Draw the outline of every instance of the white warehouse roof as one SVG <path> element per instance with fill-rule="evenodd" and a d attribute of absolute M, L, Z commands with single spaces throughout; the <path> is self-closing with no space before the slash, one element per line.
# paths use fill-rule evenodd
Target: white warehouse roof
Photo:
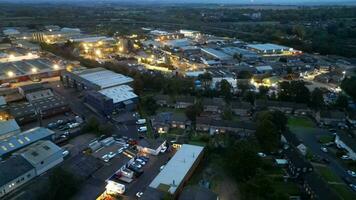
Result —
<path fill-rule="evenodd" d="M 169 186 L 168 192 L 174 194 L 176 190 L 184 179 L 196 161 L 199 156 L 203 151 L 204 147 L 194 145 L 184 144 L 181 147 L 171 159 L 165 166 L 164 168 L 155 178 L 149 185 L 152 188 L 158 188 L 161 184 Z"/>
<path fill-rule="evenodd" d="M 1 139 L 1 135 L 2 135 L 13 132 L 20 132 L 20 128 L 16 121 L 13 119 L 9 119 L 11 120 L 1 121 L 0 122 L 0 137 Z"/>
<path fill-rule="evenodd" d="M 276 50 L 274 51 L 281 50 L 293 50 L 293 48 L 288 47 L 280 45 L 268 43 L 264 44 L 250 44 L 246 46 L 260 51 L 271 51 Z"/>
<path fill-rule="evenodd" d="M 139 97 L 134 93 L 132 92 L 133 90 L 130 86 L 126 85 L 122 85 L 114 87 L 113 87 L 101 90 L 98 92 L 106 96 L 111 99 L 113 99 L 113 103 L 115 104 L 116 103 L 122 102 Z"/>
<path fill-rule="evenodd" d="M 133 81 L 133 79 L 129 77 L 104 69 L 102 69 L 98 68 L 98 70 L 87 73 L 85 73 L 79 74 L 80 77 L 98 86 L 102 89 L 103 89 L 115 86 L 129 83 Z"/>

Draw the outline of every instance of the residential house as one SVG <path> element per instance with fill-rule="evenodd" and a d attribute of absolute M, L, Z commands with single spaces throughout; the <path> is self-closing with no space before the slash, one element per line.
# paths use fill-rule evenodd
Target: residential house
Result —
<path fill-rule="evenodd" d="M 231 103 L 231 109 L 234 114 L 238 116 L 249 116 L 253 108 L 251 104 L 247 102 L 246 102 L 235 101 Z"/>
<path fill-rule="evenodd" d="M 329 185 L 317 174 L 317 173 L 313 172 L 312 173 L 306 174 L 303 179 L 303 191 L 305 199 L 320 200 L 339 200 L 340 198 L 334 191 L 330 189 Z"/>
<path fill-rule="evenodd" d="M 338 148 L 341 148 L 347 151 L 348 152 L 347 154 L 351 159 L 355 161 L 356 159 L 356 142 L 355 138 L 353 138 L 341 132 L 336 134 L 335 139 L 334 141 Z"/>
<path fill-rule="evenodd" d="M 304 156 L 307 154 L 307 148 L 297 137 L 297 136 L 289 131 L 285 131 L 285 132 L 281 134 L 281 140 L 282 144 L 286 145 L 287 147 L 291 145 L 298 149 L 300 153 Z"/>
<path fill-rule="evenodd" d="M 279 101 L 261 100 L 256 100 L 255 103 L 255 109 L 260 110 L 267 109 L 273 111 L 280 111 L 287 114 L 292 114 L 292 113 L 301 115 L 305 115 L 310 113 L 312 111 L 304 104 L 300 104 L 292 102 Z"/>
<path fill-rule="evenodd" d="M 223 120 L 216 120 L 211 118 L 203 117 L 198 117 L 196 121 L 196 130 L 198 131 L 209 132 L 212 136 L 213 134 L 226 133 L 236 133 L 240 136 L 247 136 L 255 132 L 256 128 L 256 124 L 251 122 L 243 122 L 245 121 L 238 122 Z"/>
<path fill-rule="evenodd" d="M 344 125 L 346 120 L 346 116 L 344 112 L 337 110 L 323 110 L 321 111 L 320 111 L 315 114 L 315 118 L 318 123 L 326 125 L 333 125 L 335 126 Z"/>
<path fill-rule="evenodd" d="M 191 127 L 191 122 L 184 114 L 180 114 L 171 112 L 162 112 L 164 113 L 160 113 L 155 116 L 151 118 L 151 123 L 154 130 L 159 133 L 166 133 L 168 132 L 170 128 L 174 128 L 187 129 Z"/>
<path fill-rule="evenodd" d="M 184 109 L 188 107 L 189 106 L 194 105 L 195 101 L 195 98 L 192 96 L 177 96 L 175 99 L 175 108 L 180 109 Z"/>
<path fill-rule="evenodd" d="M 203 98 L 202 100 L 203 110 L 204 112 L 215 113 L 221 113 L 223 110 L 224 106 L 226 106 L 226 104 L 223 98 Z"/>
<path fill-rule="evenodd" d="M 171 97 L 168 95 L 156 95 L 153 97 L 157 104 L 162 107 L 171 107 L 173 105 L 173 101 Z"/>
<path fill-rule="evenodd" d="M 311 164 L 303 157 L 297 152 L 299 151 L 292 146 L 283 151 L 283 153 L 285 157 L 288 161 L 288 170 L 291 175 L 292 176 L 296 178 L 300 177 L 300 176 L 313 171 L 313 168 Z"/>

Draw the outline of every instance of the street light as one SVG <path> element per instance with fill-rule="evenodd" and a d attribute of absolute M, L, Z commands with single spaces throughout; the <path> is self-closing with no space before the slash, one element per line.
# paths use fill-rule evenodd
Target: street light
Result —
<path fill-rule="evenodd" d="M 8 71 L 7 74 L 9 77 L 13 77 L 15 75 L 14 72 L 10 71 Z"/>
<path fill-rule="evenodd" d="M 96 55 L 99 56 L 101 55 L 101 52 L 98 48 L 95 52 Z"/>
<path fill-rule="evenodd" d="M 32 73 L 37 73 L 38 69 L 34 67 L 31 69 Z"/>
<path fill-rule="evenodd" d="M 60 67 L 56 64 L 54 64 L 53 67 L 53 69 L 58 70 L 59 68 Z"/>

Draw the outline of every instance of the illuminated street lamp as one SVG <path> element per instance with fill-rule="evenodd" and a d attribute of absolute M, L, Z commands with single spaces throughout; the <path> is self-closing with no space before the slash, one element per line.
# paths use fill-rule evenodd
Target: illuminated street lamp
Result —
<path fill-rule="evenodd" d="M 54 64 L 53 67 L 53 69 L 58 70 L 59 68 L 60 67 L 56 64 Z"/>
<path fill-rule="evenodd" d="M 12 54 L 10 54 L 9 57 L 9 59 L 14 59 L 16 57 Z"/>
<path fill-rule="evenodd" d="M 101 52 L 98 48 L 95 52 L 95 53 L 97 56 L 101 56 Z"/>
<path fill-rule="evenodd" d="M 7 74 L 8 77 L 13 77 L 15 75 L 14 72 L 10 71 L 8 71 Z"/>
<path fill-rule="evenodd" d="M 32 73 L 37 73 L 38 69 L 34 67 L 31 69 Z"/>
<path fill-rule="evenodd" d="M 123 51 L 123 47 L 119 47 L 119 51 L 122 52 Z"/>

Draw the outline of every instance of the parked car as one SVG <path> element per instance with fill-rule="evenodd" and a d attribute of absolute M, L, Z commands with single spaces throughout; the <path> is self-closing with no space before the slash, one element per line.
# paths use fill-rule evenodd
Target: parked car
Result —
<path fill-rule="evenodd" d="M 351 170 L 347 170 L 347 172 L 350 176 L 355 177 L 356 177 L 356 172 L 355 172 Z"/>
<path fill-rule="evenodd" d="M 134 160 L 137 162 L 142 165 L 145 165 L 146 163 L 146 162 L 138 158 L 139 159 Z"/>
<path fill-rule="evenodd" d="M 349 160 L 351 158 L 347 155 L 344 155 L 340 158 L 344 160 Z"/>
<path fill-rule="evenodd" d="M 131 165 L 140 169 L 141 167 L 142 169 L 142 165 L 137 162 L 133 161 L 135 162 L 131 163 Z"/>
<path fill-rule="evenodd" d="M 266 156 L 266 154 L 261 152 L 258 152 L 257 155 L 262 158 L 265 158 Z"/>
<path fill-rule="evenodd" d="M 107 154 L 109 158 L 110 159 L 111 159 L 116 156 L 116 153 L 112 152 L 109 152 L 109 154 Z"/>
<path fill-rule="evenodd" d="M 161 150 L 159 151 L 162 153 L 166 152 L 167 148 L 166 146 L 163 146 Z"/>
<path fill-rule="evenodd" d="M 64 150 L 62 153 L 63 157 L 64 157 L 68 156 L 70 152 L 68 150 Z"/>
<path fill-rule="evenodd" d="M 160 171 L 162 171 L 164 169 L 165 165 L 163 165 L 160 167 Z"/>
<path fill-rule="evenodd" d="M 322 152 L 327 153 L 328 151 L 329 150 L 325 147 L 321 147 L 321 151 L 324 151 Z"/>
<path fill-rule="evenodd" d="M 147 127 L 145 126 L 140 127 L 138 128 L 138 132 L 146 132 L 147 131 Z"/>
<path fill-rule="evenodd" d="M 120 154 L 123 152 L 124 148 L 120 148 L 120 150 L 119 148 L 117 152 Z"/>
<path fill-rule="evenodd" d="M 349 186 L 350 186 L 352 190 L 356 192 L 356 185 L 354 184 L 349 184 Z"/>
<path fill-rule="evenodd" d="M 104 161 L 105 162 L 109 162 L 110 159 L 108 155 L 106 154 L 102 156 L 102 158 Z"/>
<path fill-rule="evenodd" d="M 149 160 L 149 158 L 145 156 L 139 156 L 138 158 L 146 162 L 146 164 Z"/>
<path fill-rule="evenodd" d="M 146 123 L 146 119 L 138 119 L 136 122 L 136 124 L 141 125 Z"/>

